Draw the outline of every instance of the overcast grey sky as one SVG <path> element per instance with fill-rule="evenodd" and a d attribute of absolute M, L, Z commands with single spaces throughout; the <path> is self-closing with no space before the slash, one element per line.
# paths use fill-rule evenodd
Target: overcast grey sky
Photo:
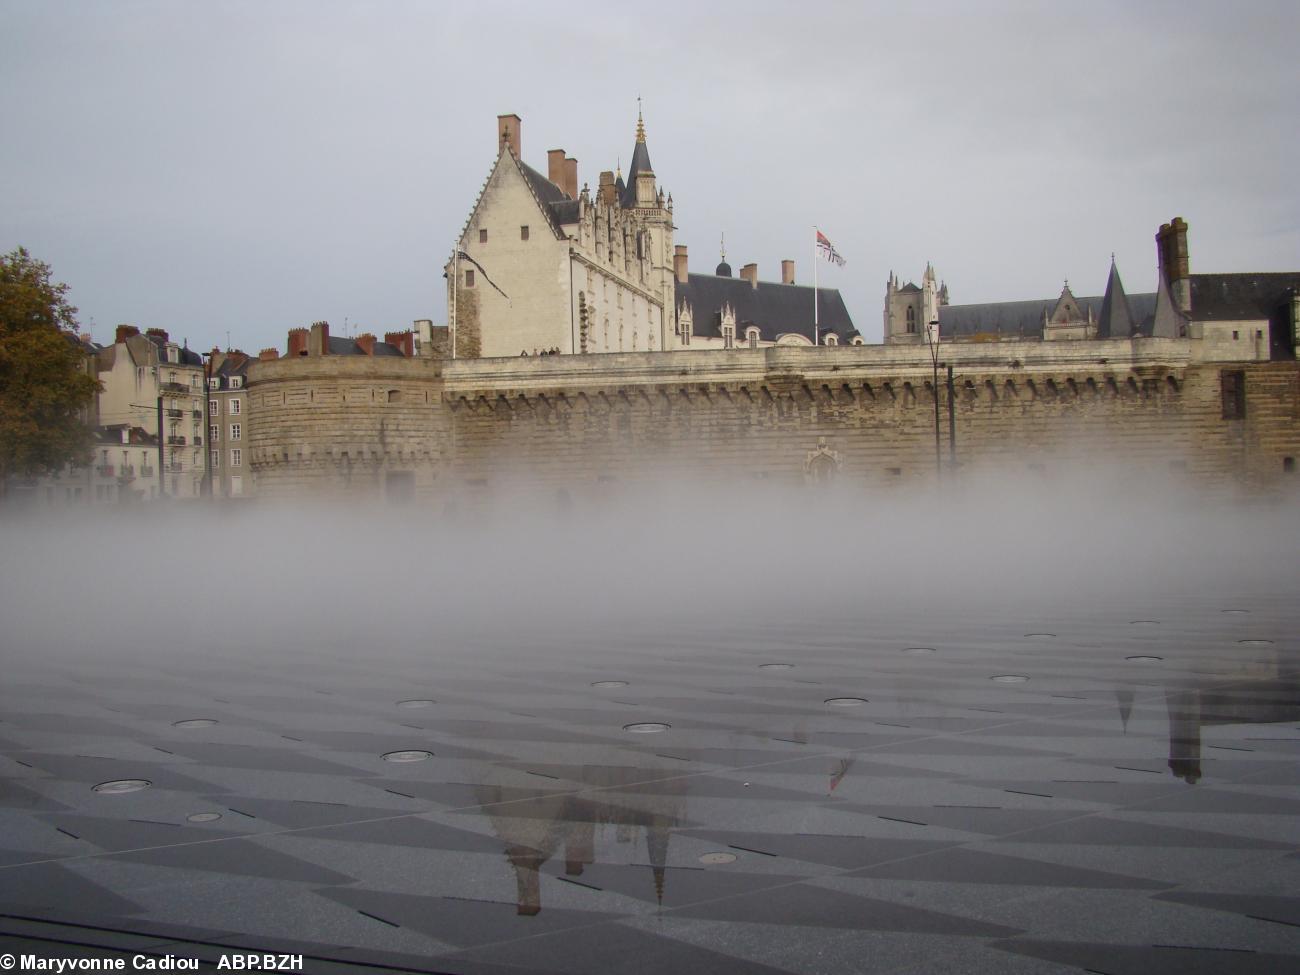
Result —
<path fill-rule="evenodd" d="M 1129 292 L 1154 289 L 1154 231 L 1176 214 L 1188 219 L 1192 271 L 1288 270 L 1300 267 L 1300 191 L 1297 179 L 1300 3 L 922 3 L 613 3 L 83 2 L 0 0 L 1 250 L 23 245 L 54 266 L 99 341 L 120 321 L 165 328 L 194 346 L 284 347 L 286 329 L 320 319 L 382 333 L 425 317 L 446 322 L 441 266 L 495 157 L 497 113 L 520 114 L 524 160 L 545 172 L 545 150 L 562 146 L 579 159 L 580 182 L 631 156 L 638 94 L 643 96 L 651 157 L 661 183 L 674 194 L 678 242 L 689 245 L 693 270 L 712 270 L 723 230 L 731 265 L 757 261 L 762 278 L 777 278 L 781 258 L 795 258 L 801 282 L 810 278 L 811 226 L 818 223 L 849 262 L 843 269 L 823 265 L 822 283 L 842 290 L 858 328 L 878 342 L 884 284 L 890 270 L 918 279 L 930 259 L 957 303 L 1054 296 L 1067 275 L 1077 294 L 1100 294 L 1113 250 Z"/>

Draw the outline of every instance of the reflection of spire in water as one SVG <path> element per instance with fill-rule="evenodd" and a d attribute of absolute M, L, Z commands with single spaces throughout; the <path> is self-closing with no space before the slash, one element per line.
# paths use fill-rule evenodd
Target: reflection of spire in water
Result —
<path fill-rule="evenodd" d="M 645 828 L 646 836 L 647 854 L 652 867 L 657 903 L 662 908 L 671 822 L 666 817 L 657 814 Z"/>
<path fill-rule="evenodd" d="M 845 757 L 839 760 L 831 774 L 828 795 L 834 792 L 836 788 L 844 778 L 854 763 L 852 758 Z"/>
<path fill-rule="evenodd" d="M 1134 698 L 1134 691 L 1130 688 L 1116 688 L 1115 694 L 1119 707 L 1119 711 L 1123 730 L 1126 734 Z"/>

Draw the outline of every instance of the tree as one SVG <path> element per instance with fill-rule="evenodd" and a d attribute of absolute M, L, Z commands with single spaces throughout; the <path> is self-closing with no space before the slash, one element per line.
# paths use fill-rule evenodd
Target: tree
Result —
<path fill-rule="evenodd" d="M 86 354 L 77 338 L 76 308 L 67 301 L 67 285 L 51 283 L 51 268 L 21 247 L 0 257 L 0 496 L 11 476 L 28 477 L 59 469 L 68 462 L 83 463 L 89 461 L 92 432 L 85 415 L 101 386 L 86 367 Z"/>

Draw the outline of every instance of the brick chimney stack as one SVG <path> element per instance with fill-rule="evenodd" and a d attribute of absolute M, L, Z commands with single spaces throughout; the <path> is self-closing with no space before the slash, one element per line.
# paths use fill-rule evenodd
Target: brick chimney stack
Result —
<path fill-rule="evenodd" d="M 683 284 L 688 284 L 688 250 L 686 245 L 676 245 L 674 249 L 674 269 L 677 282 Z"/>
<path fill-rule="evenodd" d="M 553 149 L 547 151 L 547 178 L 558 187 L 564 190 L 565 182 L 565 149 Z"/>
<path fill-rule="evenodd" d="M 574 158 L 566 158 L 564 161 L 564 181 L 561 185 L 568 196 L 572 199 L 577 199 L 579 186 L 578 179 L 578 161 Z"/>
<path fill-rule="evenodd" d="M 307 356 L 310 334 L 308 328 L 295 328 L 289 330 L 287 341 L 287 357 Z"/>
<path fill-rule="evenodd" d="M 781 262 L 782 280 L 782 284 L 791 285 L 795 284 L 795 262 L 792 260 L 784 260 Z"/>
<path fill-rule="evenodd" d="M 116 328 L 115 339 L 115 343 L 120 343 L 125 342 L 128 338 L 136 336 L 140 334 L 138 328 L 129 324 L 119 324 Z"/>
<path fill-rule="evenodd" d="M 278 359 L 279 357 L 278 351 L 274 348 L 263 348 L 260 352 L 258 357 L 259 361 L 273 361 Z"/>
<path fill-rule="evenodd" d="M 147 329 L 145 334 L 151 338 L 159 339 L 165 345 L 169 340 L 169 336 L 166 330 L 154 327 Z"/>
<path fill-rule="evenodd" d="M 742 267 L 739 273 L 740 278 L 747 280 L 751 283 L 751 287 L 756 289 L 758 282 L 758 272 L 756 263 L 751 263 Z"/>
<path fill-rule="evenodd" d="M 357 336 L 355 340 L 357 345 L 365 355 L 373 357 L 374 353 L 374 347 L 376 340 L 376 336 L 370 333 L 364 333 Z"/>
<path fill-rule="evenodd" d="M 386 332 L 384 338 L 384 342 L 397 348 L 401 351 L 402 355 L 409 358 L 414 356 L 414 334 L 410 329 L 402 332 Z"/>
<path fill-rule="evenodd" d="M 521 138 L 520 134 L 521 122 L 520 118 L 517 114 L 498 115 L 498 150 L 502 144 L 507 144 L 516 159 L 521 159 Z"/>
<path fill-rule="evenodd" d="M 329 354 L 329 326 L 327 321 L 319 321 L 312 324 L 307 348 L 308 356 L 321 356 Z"/>

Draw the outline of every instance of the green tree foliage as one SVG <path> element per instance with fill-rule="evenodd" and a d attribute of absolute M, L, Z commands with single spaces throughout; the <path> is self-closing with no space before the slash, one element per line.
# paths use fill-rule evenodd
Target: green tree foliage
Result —
<path fill-rule="evenodd" d="M 68 462 L 85 463 L 90 458 L 91 430 L 85 418 L 100 386 L 87 367 L 86 355 L 77 339 L 76 309 L 67 302 L 67 285 L 51 283 L 50 268 L 21 247 L 0 257 L 0 494 L 11 476 L 27 477 L 58 469 Z"/>

